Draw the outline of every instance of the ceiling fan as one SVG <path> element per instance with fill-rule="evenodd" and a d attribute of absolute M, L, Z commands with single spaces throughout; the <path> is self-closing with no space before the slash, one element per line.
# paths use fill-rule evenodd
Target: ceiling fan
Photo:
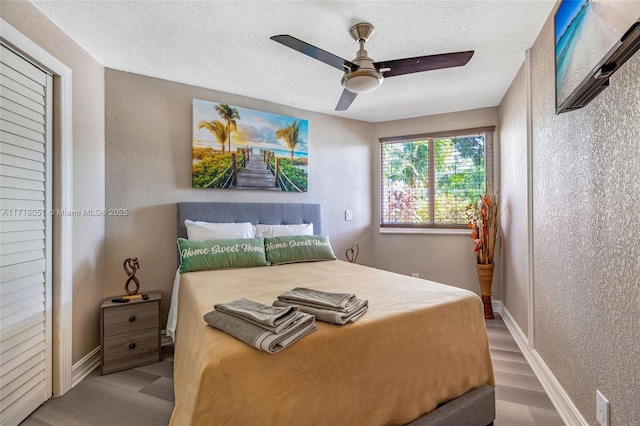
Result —
<path fill-rule="evenodd" d="M 335 111 L 343 111 L 347 110 L 358 94 L 370 92 L 380 86 L 385 77 L 389 77 L 432 70 L 462 66 L 466 64 L 474 54 L 473 50 L 400 59 L 376 62 L 371 59 L 364 48 L 365 42 L 369 40 L 374 32 L 374 27 L 369 23 L 359 23 L 352 26 L 349 31 L 354 40 L 359 43 L 359 49 L 355 58 L 351 62 L 289 35 L 278 35 L 270 37 L 270 39 L 327 64 L 344 72 L 341 83 L 344 89 Z"/>

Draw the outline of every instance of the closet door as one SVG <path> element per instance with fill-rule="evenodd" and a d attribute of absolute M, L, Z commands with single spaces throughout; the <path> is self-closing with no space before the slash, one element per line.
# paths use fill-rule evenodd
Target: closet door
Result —
<path fill-rule="evenodd" d="M 16 425 L 51 396 L 51 212 L 51 158 L 50 153 L 51 103 L 51 76 L 2 45 L 0 63 L 0 424 L 5 425 Z"/>

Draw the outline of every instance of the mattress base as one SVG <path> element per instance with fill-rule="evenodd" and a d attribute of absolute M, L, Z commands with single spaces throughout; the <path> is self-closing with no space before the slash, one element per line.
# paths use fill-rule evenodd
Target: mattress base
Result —
<path fill-rule="evenodd" d="M 408 426 L 447 426 L 451 425 L 462 426 L 486 426 L 491 424 L 495 418 L 495 389 L 488 385 L 484 385 L 470 391 L 455 399 L 439 407 L 435 410 L 411 422 Z"/>

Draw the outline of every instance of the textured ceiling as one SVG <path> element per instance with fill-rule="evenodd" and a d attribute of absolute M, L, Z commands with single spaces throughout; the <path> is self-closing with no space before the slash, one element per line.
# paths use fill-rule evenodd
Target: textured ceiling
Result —
<path fill-rule="evenodd" d="M 32 0 L 33 4 L 85 49 L 105 67 L 146 75 L 353 119 L 376 122 L 498 105 L 524 59 L 524 52 L 532 45 L 556 0 L 375 1 L 46 1 Z M 375 92 L 359 95 L 347 112 L 335 112 L 334 108 L 342 92 L 340 71 L 269 40 L 271 35 L 288 34 L 349 60 L 354 59 L 358 46 L 347 32 L 352 24 L 365 21 L 375 25 L 375 33 L 366 46 L 370 57 L 376 61 L 475 49 L 475 54 L 467 66 L 388 78 Z"/>

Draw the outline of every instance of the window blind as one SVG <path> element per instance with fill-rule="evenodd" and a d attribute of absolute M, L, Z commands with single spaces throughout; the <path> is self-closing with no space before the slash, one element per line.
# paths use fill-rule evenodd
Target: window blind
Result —
<path fill-rule="evenodd" d="M 381 227 L 465 227 L 467 222 L 465 207 L 476 200 L 478 196 L 493 189 L 493 127 L 489 128 L 471 129 L 457 131 L 381 139 L 381 201 Z"/>

